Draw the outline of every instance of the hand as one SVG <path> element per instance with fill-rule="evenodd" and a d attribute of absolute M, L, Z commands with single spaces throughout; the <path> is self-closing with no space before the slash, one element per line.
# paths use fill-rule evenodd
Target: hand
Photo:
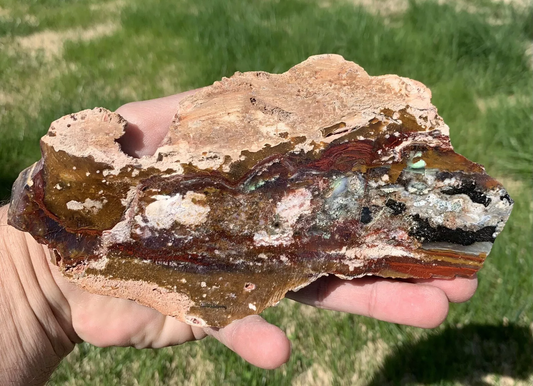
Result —
<path fill-rule="evenodd" d="M 29 384 L 41 384 L 77 342 L 85 341 L 100 347 L 112 346 L 161 347 L 179 344 L 211 335 L 249 362 L 259 367 L 270 369 L 278 367 L 287 361 L 290 355 L 290 343 L 283 331 L 258 316 L 247 317 L 221 329 L 192 327 L 132 301 L 91 294 L 81 290 L 66 280 L 50 261 L 48 249 L 35 242 L 30 236 L 5 225 L 6 207 L 0 209 L 0 272 L 2 280 L 0 290 L 0 313 L 12 316 L 4 320 L 0 326 L 6 332 L 0 339 L 0 351 L 10 355 L 0 361 L 0 383 Z M 467 301 L 475 292 L 478 280 L 472 279 L 398 281 L 375 278 L 366 278 L 347 281 L 328 276 L 299 291 L 290 293 L 286 296 L 300 302 L 321 308 L 359 314 L 391 322 L 428 328 L 438 326 L 447 316 L 449 302 Z M 117 110 L 129 123 L 127 133 L 120 141 L 123 151 L 138 157 L 153 154 L 166 134 L 179 100 L 192 93 L 193 91 L 163 98 L 126 104 Z M 17 339 L 2 339 L 11 333 L 17 335 Z"/>

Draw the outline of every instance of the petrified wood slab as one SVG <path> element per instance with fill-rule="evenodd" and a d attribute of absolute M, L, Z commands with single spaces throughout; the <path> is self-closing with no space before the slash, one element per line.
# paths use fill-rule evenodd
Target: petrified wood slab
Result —
<path fill-rule="evenodd" d="M 449 140 L 449 130 L 430 101 L 431 93 L 422 83 L 392 75 L 370 77 L 361 67 L 336 55 L 314 56 L 279 76 L 257 71 L 233 75 L 181 101 L 167 137 L 154 155 L 135 159 L 122 152 L 117 141 L 124 133 L 127 122 L 119 115 L 102 108 L 72 114 L 55 121 L 41 141 L 42 159 L 22 173 L 14 186 L 9 222 L 52 248 L 57 263 L 68 278 L 88 291 L 131 299 L 195 325 L 223 326 L 235 319 L 257 313 L 281 300 L 287 291 L 297 289 L 328 273 L 350 279 L 367 275 L 402 278 L 470 276 L 479 269 L 510 214 L 513 201 L 499 183 L 484 173 L 483 167 L 454 152 Z"/>

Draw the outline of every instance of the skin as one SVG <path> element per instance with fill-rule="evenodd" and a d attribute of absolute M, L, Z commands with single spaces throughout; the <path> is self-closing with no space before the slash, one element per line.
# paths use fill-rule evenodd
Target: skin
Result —
<path fill-rule="evenodd" d="M 117 346 L 132 346 L 138 348 L 160 348 L 212 336 L 251 364 L 266 369 L 275 369 L 289 360 L 291 348 L 290 342 L 282 330 L 258 316 L 250 316 L 219 329 L 193 327 L 131 301 L 91 294 L 81 290 L 63 278 L 56 266 L 51 264 L 48 249 L 35 241 L 31 236 L 6 225 L 7 207 L 2 207 L 0 213 L 0 330 L 0 385 L 43 385 L 59 363 L 73 348 L 75 344 L 84 341 L 100 347 Z M 304 289 L 286 295 L 292 300 L 320 308 L 362 315 L 390 322 L 432 329 L 445 320 L 450 302 L 464 302 L 472 297 L 477 287 L 477 278 L 457 278 L 450 280 L 427 280 L 397 281 L 371 277 L 347 281 L 332 277 L 324 277 Z M 153 154 L 166 134 L 179 100 L 195 91 L 147 101 L 129 103 L 116 110 L 129 122 L 127 133 L 120 141 L 123 151 L 137 157 Z"/>

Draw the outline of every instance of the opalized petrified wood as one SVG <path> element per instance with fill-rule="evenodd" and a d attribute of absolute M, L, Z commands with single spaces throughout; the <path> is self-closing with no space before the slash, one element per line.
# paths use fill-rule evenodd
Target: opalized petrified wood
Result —
<path fill-rule="evenodd" d="M 117 141 L 124 133 L 127 122 L 119 115 L 99 107 L 55 120 L 41 142 L 42 160 L 21 173 L 14 187 L 9 222 L 52 248 L 56 262 L 71 281 L 92 292 L 131 299 L 195 325 L 223 326 L 235 319 L 257 313 L 279 301 L 290 290 L 295 290 L 329 273 L 348 279 L 369 275 L 403 278 L 470 276 L 478 271 L 511 212 L 512 200 L 500 184 L 485 173 L 483 167 L 453 152 L 446 126 L 430 102 L 431 93 L 422 83 L 392 75 L 370 77 L 361 67 L 336 55 L 314 56 L 279 76 L 261 72 L 237 73 L 181 101 L 167 137 L 154 155 L 135 159 L 122 152 Z"/>

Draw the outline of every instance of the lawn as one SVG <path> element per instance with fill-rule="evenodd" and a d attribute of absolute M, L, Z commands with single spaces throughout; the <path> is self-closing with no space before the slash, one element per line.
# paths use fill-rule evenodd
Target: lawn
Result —
<path fill-rule="evenodd" d="M 268 0 L 256 1 L 218 0 L 96 1 L 68 0 L 0 0 L 0 200 L 8 200 L 10 188 L 19 171 L 39 159 L 39 140 L 51 122 L 65 114 L 97 106 L 115 109 L 126 102 L 163 96 L 210 84 L 237 71 L 261 70 L 280 73 L 313 54 L 336 53 L 363 66 L 371 75 L 393 73 L 419 80 L 431 88 L 435 105 L 451 130 L 451 138 L 457 152 L 481 164 L 507 187 L 516 204 L 512 216 L 479 275 L 480 285 L 474 299 L 464 304 L 452 305 L 447 321 L 437 329 L 425 330 L 380 322 L 359 316 L 321 311 L 286 300 L 262 315 L 286 331 L 294 346 L 291 360 L 278 370 L 268 371 L 253 368 L 213 339 L 171 348 L 143 351 L 120 348 L 99 349 L 82 343 L 56 370 L 50 385 L 413 385 L 533 385 L 533 207 L 532 203 L 533 127 L 533 5 L 528 1 L 468 1 Z"/>

